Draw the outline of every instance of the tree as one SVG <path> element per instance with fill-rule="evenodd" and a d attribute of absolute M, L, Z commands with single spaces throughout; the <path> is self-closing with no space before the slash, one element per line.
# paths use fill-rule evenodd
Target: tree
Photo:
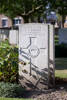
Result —
<path fill-rule="evenodd" d="M 24 18 L 25 22 L 29 22 L 29 19 L 33 19 L 31 18 L 36 15 L 39 16 L 40 16 L 41 13 L 43 13 L 48 2 L 46 1 L 48 0 L 8 0 L 4 1 L 6 0 L 1 0 L 0 3 L 0 12 L 3 13 L 8 16 L 12 19 L 16 16 L 20 16 Z"/>
<path fill-rule="evenodd" d="M 55 11 L 62 16 L 62 27 L 64 27 L 64 21 L 67 14 L 67 0 L 49 0 L 50 5 L 50 9 Z"/>

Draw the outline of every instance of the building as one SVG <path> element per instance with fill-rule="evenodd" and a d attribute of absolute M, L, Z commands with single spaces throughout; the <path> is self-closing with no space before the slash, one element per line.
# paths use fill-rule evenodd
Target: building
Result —
<path fill-rule="evenodd" d="M 67 15 L 66 17 L 64 25 L 64 28 L 67 28 Z"/>
<path fill-rule="evenodd" d="M 8 17 L 3 14 L 0 14 L 0 28 L 8 28 L 12 27 L 12 20 Z M 19 16 L 18 16 L 14 18 L 13 21 L 13 26 L 18 26 L 19 24 L 23 24 L 24 22 L 23 18 Z"/>

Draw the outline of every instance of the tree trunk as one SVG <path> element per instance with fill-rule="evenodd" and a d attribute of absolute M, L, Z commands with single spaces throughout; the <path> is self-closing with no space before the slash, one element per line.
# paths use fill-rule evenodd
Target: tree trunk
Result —
<path fill-rule="evenodd" d="M 13 18 L 12 21 L 12 30 L 14 26 Z"/>
<path fill-rule="evenodd" d="M 62 18 L 62 28 L 64 28 L 64 23 L 65 19 L 64 8 L 62 5 L 62 12 L 61 10 Z"/>
<path fill-rule="evenodd" d="M 31 23 L 34 22 L 34 18 L 32 14 L 31 17 Z"/>
<path fill-rule="evenodd" d="M 65 17 L 66 16 L 62 15 L 62 28 L 64 28 L 64 25 Z"/>
<path fill-rule="evenodd" d="M 38 21 L 40 24 L 40 15 L 38 15 Z"/>
<path fill-rule="evenodd" d="M 29 16 L 24 16 L 23 19 L 24 19 L 24 23 L 29 23 Z"/>

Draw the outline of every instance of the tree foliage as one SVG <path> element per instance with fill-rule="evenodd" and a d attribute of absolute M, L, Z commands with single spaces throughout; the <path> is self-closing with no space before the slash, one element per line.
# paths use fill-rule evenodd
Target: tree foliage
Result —
<path fill-rule="evenodd" d="M 0 5 L 0 12 L 5 14 L 13 19 L 15 16 L 21 16 L 25 19 L 26 23 L 28 20 L 27 19 L 31 18 L 34 14 L 38 15 L 41 13 L 43 13 L 48 2 L 47 1 L 49 0 L 8 0 L 4 1 L 6 0 L 1 0 L 0 3 L 1 7 Z M 37 13 L 38 14 L 36 14 L 36 13 Z"/>
<path fill-rule="evenodd" d="M 64 21 L 65 17 L 67 14 L 67 0 L 49 0 L 50 5 L 50 9 L 55 11 L 62 16 L 62 26 L 64 26 Z"/>

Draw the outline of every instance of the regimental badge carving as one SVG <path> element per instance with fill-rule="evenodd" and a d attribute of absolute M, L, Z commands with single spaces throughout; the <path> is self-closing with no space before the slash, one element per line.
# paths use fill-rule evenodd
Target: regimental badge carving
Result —
<path fill-rule="evenodd" d="M 32 58 L 36 58 L 40 53 L 40 51 L 38 47 L 34 45 L 31 45 L 28 50 L 29 50 L 29 54 Z"/>

